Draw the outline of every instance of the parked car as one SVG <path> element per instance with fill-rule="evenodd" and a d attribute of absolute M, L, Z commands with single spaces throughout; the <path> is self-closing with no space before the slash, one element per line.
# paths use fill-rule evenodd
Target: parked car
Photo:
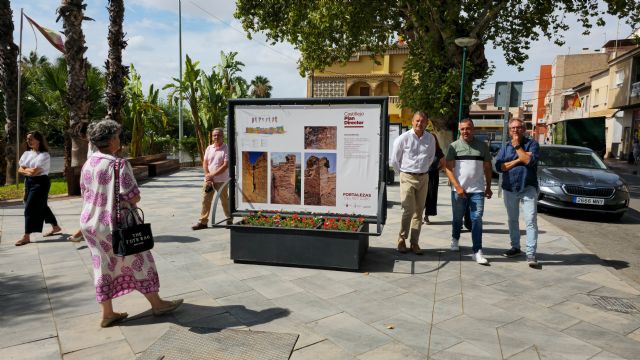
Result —
<path fill-rule="evenodd" d="M 628 209 L 630 198 L 628 185 L 619 176 L 609 169 L 599 157 L 589 148 L 565 145 L 541 145 L 538 163 L 538 179 L 540 188 L 538 207 L 544 209 L 576 210 L 580 211 L 602 213 L 613 219 L 620 219 Z"/>

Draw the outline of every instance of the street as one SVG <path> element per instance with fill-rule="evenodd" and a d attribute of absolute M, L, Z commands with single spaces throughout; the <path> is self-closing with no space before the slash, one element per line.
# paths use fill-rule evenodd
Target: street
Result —
<path fill-rule="evenodd" d="M 614 169 L 629 185 L 631 193 L 631 201 L 629 210 L 620 221 L 611 221 L 603 219 L 601 215 L 593 214 L 569 213 L 556 211 L 551 213 L 540 213 L 541 217 L 569 233 L 592 252 L 607 262 L 609 266 L 628 279 L 640 284 L 640 176 Z"/>

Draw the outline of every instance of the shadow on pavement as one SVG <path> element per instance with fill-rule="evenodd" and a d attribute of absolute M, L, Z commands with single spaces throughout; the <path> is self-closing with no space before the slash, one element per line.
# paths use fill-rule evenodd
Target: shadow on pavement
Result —
<path fill-rule="evenodd" d="M 251 310 L 242 305 L 207 306 L 187 303 L 185 302 L 179 309 L 172 313 L 164 316 L 153 316 L 150 310 L 137 314 L 118 324 L 120 326 L 135 326 L 152 323 L 167 322 L 186 327 L 200 328 L 198 329 L 206 328 L 206 333 L 218 332 L 218 331 L 229 328 L 236 328 L 246 326 L 255 326 L 260 324 L 267 323 L 280 318 L 286 317 L 291 313 L 288 309 L 277 307 L 263 309 L 259 311 Z"/>
<path fill-rule="evenodd" d="M 161 242 L 166 243 L 170 242 L 185 243 L 191 243 L 196 242 L 201 240 L 197 238 L 189 236 L 166 235 L 165 235 L 162 235 L 158 236 L 154 236 L 154 241 L 157 242 Z"/>
<path fill-rule="evenodd" d="M 470 256 L 471 247 L 461 246 L 461 252 L 453 252 L 446 249 L 427 249 L 422 256 L 410 253 L 402 254 L 391 248 L 370 247 L 369 251 L 362 262 L 360 271 L 373 273 L 380 272 L 411 274 L 425 274 L 435 272 L 443 268 L 449 264 L 461 261 L 473 261 Z M 566 254 L 550 254 L 539 251 L 536 256 L 540 265 L 599 265 L 611 267 L 617 270 L 629 267 L 629 263 L 622 260 L 615 260 L 603 259 L 593 254 L 582 253 Z M 502 257 L 505 248 L 493 248 L 483 247 L 483 252 L 492 263 L 509 262 L 526 262 L 525 256 L 510 258 Z"/>
<path fill-rule="evenodd" d="M 625 214 L 621 219 L 617 220 L 600 213 L 585 212 L 581 211 L 564 212 L 552 209 L 546 210 L 543 214 L 559 218 L 583 221 L 603 223 L 624 224 L 640 224 L 640 212 L 632 208 L 628 208 Z"/>

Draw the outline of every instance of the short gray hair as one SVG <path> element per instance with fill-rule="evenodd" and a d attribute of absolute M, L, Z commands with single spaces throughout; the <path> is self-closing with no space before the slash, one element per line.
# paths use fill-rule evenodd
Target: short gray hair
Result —
<path fill-rule="evenodd" d="M 109 140 L 118 135 L 121 130 L 121 125 L 115 121 L 109 119 L 105 119 L 94 123 L 91 123 L 88 127 L 87 134 L 90 141 L 95 146 L 100 149 L 109 146 Z"/>

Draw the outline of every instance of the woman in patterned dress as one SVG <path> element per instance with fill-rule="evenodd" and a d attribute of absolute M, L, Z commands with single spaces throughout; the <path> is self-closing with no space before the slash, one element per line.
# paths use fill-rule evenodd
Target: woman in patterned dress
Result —
<path fill-rule="evenodd" d="M 86 162 L 81 171 L 81 185 L 83 204 L 80 220 L 81 230 L 91 252 L 97 300 L 100 304 L 102 311 L 101 327 L 107 327 L 126 318 L 129 314 L 113 312 L 112 299 L 136 290 L 143 294 L 150 303 L 153 315 L 163 315 L 176 309 L 183 303 L 182 299 L 171 301 L 162 300 L 159 295 L 159 280 L 153 256 L 149 250 L 131 256 L 119 257 L 114 254 L 111 243 L 111 233 L 114 226 L 115 208 L 114 181 L 118 180 L 120 185 L 120 202 L 122 208 L 134 207 L 140 200 L 140 193 L 130 165 L 126 160 L 116 157 L 116 152 L 120 150 L 120 136 L 121 126 L 113 120 L 103 120 L 88 126 L 89 141 L 99 149 Z M 114 179 L 115 161 L 119 163 L 119 179 Z"/>

